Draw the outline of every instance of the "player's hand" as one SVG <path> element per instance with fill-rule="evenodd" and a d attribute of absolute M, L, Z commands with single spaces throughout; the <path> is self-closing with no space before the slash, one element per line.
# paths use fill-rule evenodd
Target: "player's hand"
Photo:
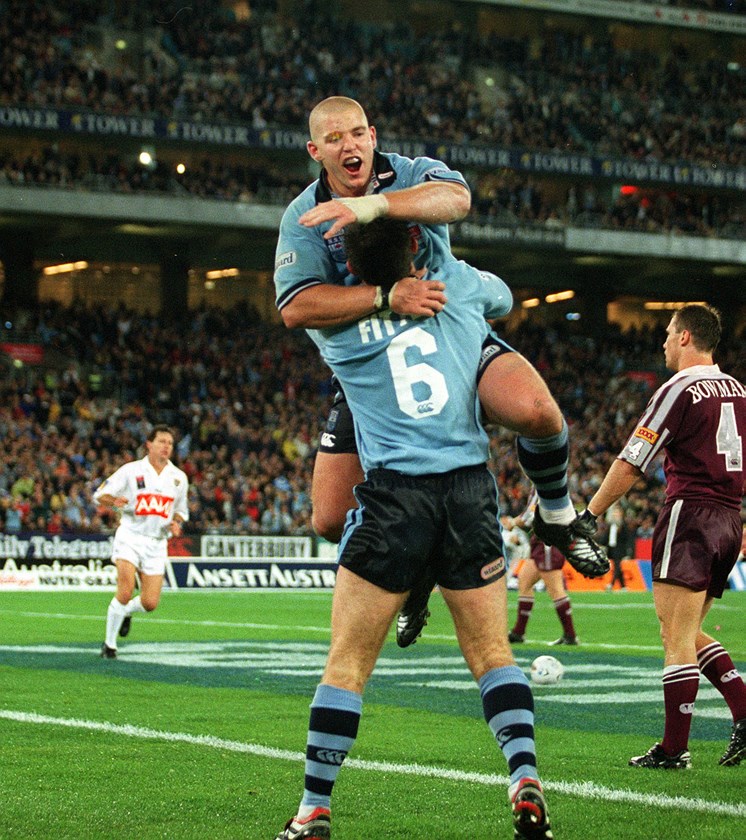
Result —
<path fill-rule="evenodd" d="M 587 508 L 580 513 L 579 512 L 576 523 L 580 528 L 585 536 L 592 537 L 596 534 L 598 527 L 597 518 Z"/>
<path fill-rule="evenodd" d="M 129 501 L 127 497 L 120 496 L 118 497 L 114 497 L 112 502 L 112 506 L 116 509 L 122 509 L 126 507 Z"/>
<path fill-rule="evenodd" d="M 395 313 L 412 317 L 432 317 L 442 310 L 448 301 L 444 292 L 445 284 L 439 281 L 429 280 L 421 280 L 414 277 L 408 277 L 397 282 L 389 301 L 390 308 Z"/>
<path fill-rule="evenodd" d="M 344 227 L 357 221 L 357 217 L 353 209 L 338 201 L 332 200 L 317 205 L 299 217 L 299 223 L 306 227 L 315 227 L 326 222 L 333 221 L 334 223 L 322 237 L 327 240 L 340 233 Z"/>

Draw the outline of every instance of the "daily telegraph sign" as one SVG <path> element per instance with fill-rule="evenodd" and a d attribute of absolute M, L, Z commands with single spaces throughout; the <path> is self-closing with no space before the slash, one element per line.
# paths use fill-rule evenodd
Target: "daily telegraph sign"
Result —
<path fill-rule="evenodd" d="M 714 163 L 704 166 L 681 161 L 676 164 L 565 153 L 530 150 L 516 147 L 505 148 L 488 144 L 462 144 L 431 141 L 388 139 L 383 149 L 411 156 L 428 156 L 443 160 L 452 167 L 507 168 L 529 173 L 619 180 L 633 183 L 644 182 L 715 189 L 746 190 L 746 167 L 727 167 Z M 241 123 L 212 123 L 99 113 L 87 111 L 47 109 L 5 105 L 0 108 L 0 130 L 48 131 L 104 137 L 122 137 L 154 141 L 165 140 L 240 148 L 305 151 L 307 139 L 306 132 L 290 127 L 258 130 Z"/>
<path fill-rule="evenodd" d="M 12 534 L 0 533 L 0 562 L 6 559 L 29 561 L 45 561 L 49 560 L 68 561 L 85 561 L 91 559 L 109 559 L 112 553 L 113 537 L 94 535 L 79 536 L 73 535 L 53 535 L 26 533 Z"/>
<path fill-rule="evenodd" d="M 89 536 L 29 534 L 0 534 L 0 590 L 80 590 L 84 591 L 111 590 L 116 587 L 116 569 L 111 560 L 113 538 L 109 536 Z"/>
<path fill-rule="evenodd" d="M 332 557 L 314 557 L 312 538 L 307 537 L 203 535 L 195 540 L 201 550 L 199 556 L 171 556 L 167 564 L 164 584 L 171 589 L 207 590 L 330 590 L 334 588 L 337 564 Z M 48 591 L 52 590 L 111 591 L 116 588 L 116 568 L 111 560 L 113 537 L 96 535 L 49 535 L 29 533 L 0 534 L 0 591 Z M 181 551 L 192 549 L 186 544 L 182 543 Z"/>

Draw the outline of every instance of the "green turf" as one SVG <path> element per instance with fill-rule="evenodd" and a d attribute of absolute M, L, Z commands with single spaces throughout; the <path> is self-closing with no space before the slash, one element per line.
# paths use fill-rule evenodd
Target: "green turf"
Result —
<path fill-rule="evenodd" d="M 134 835 L 175 838 L 271 840 L 296 806 L 301 792 L 308 705 L 320 673 L 328 640 L 329 596 L 322 593 L 166 593 L 156 614 L 134 617 L 132 635 L 121 643 L 119 661 L 98 659 L 108 595 L 85 593 L 3 593 L 0 597 L 0 755 L 3 783 L 0 810 L 0 838 L 107 838 Z M 524 669 L 539 652 L 556 654 L 566 666 L 566 678 L 557 686 L 536 688 L 538 752 L 556 838 L 646 838 L 746 838 L 746 766 L 727 769 L 716 766 L 730 731 L 724 704 L 706 682 L 702 684 L 690 744 L 694 765 L 690 772 L 648 772 L 627 767 L 628 756 L 645 750 L 661 735 L 660 648 L 657 624 L 649 594 L 574 593 L 574 616 L 582 644 L 574 649 L 546 647 L 561 631 L 547 595 L 538 594 L 525 645 L 514 648 Z M 505 763 L 481 717 L 478 694 L 460 660 L 447 613 L 437 594 L 426 636 L 406 652 L 389 643 L 368 688 L 359 737 L 349 765 L 342 769 L 334 794 L 334 840 L 366 838 L 512 838 L 504 783 Z M 707 626 L 730 650 L 742 670 L 746 661 L 746 595 L 730 592 L 713 609 Z M 114 725 L 108 730 L 91 728 L 102 721 Z M 435 771 L 415 774 L 413 764 Z"/>

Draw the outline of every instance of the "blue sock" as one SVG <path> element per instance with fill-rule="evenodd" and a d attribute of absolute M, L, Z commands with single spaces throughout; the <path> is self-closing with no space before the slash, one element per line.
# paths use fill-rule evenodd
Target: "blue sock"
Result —
<path fill-rule="evenodd" d="M 488 671 L 479 681 L 485 719 L 507 760 L 512 789 L 521 778 L 529 777 L 538 780 L 534 734 L 534 705 L 532 692 L 526 676 L 518 666 L 510 665 Z"/>
<path fill-rule="evenodd" d="M 329 807 L 332 790 L 341 766 L 356 738 L 362 710 L 362 696 L 353 692 L 320 683 L 312 700 L 306 752 L 304 794 L 300 805 L 305 808 Z"/>
<path fill-rule="evenodd" d="M 517 452 L 519 462 L 524 472 L 534 485 L 539 497 L 539 505 L 542 511 L 542 516 L 545 520 L 567 524 L 574 518 L 575 514 L 569 493 L 567 472 L 569 460 L 569 434 L 567 425 L 563 418 L 563 428 L 559 434 L 546 438 L 527 438 L 520 435 L 517 439 Z M 565 516 L 566 522 L 562 522 L 551 516 L 551 512 L 572 512 L 572 518 Z M 545 512 L 550 512 L 550 517 L 544 516 Z"/>

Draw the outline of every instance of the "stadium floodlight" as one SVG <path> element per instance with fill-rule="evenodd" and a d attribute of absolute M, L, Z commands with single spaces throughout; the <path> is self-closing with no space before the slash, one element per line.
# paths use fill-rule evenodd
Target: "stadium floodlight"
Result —
<path fill-rule="evenodd" d="M 205 277 L 209 280 L 214 280 L 223 278 L 239 276 L 240 272 L 238 268 L 225 268 L 227 269 L 211 270 L 206 272 Z"/>
<path fill-rule="evenodd" d="M 574 298 L 575 294 L 574 290 L 567 290 L 547 295 L 544 300 L 548 303 L 552 303 L 567 300 Z"/>
<path fill-rule="evenodd" d="M 522 308 L 534 308 L 540 305 L 541 302 L 539 298 L 531 298 L 524 300 L 521 304 Z"/>
<path fill-rule="evenodd" d="M 690 305 L 698 305 L 703 306 L 708 305 L 702 301 L 647 301 L 643 304 L 645 309 L 657 311 L 668 310 L 677 310 Z"/>
<path fill-rule="evenodd" d="M 143 146 L 138 156 L 138 159 L 141 165 L 152 170 L 156 165 L 156 155 L 155 148 L 150 146 Z"/>
<path fill-rule="evenodd" d="M 47 266 L 43 268 L 43 273 L 48 276 L 71 272 L 88 268 L 89 264 L 86 260 Z"/>

